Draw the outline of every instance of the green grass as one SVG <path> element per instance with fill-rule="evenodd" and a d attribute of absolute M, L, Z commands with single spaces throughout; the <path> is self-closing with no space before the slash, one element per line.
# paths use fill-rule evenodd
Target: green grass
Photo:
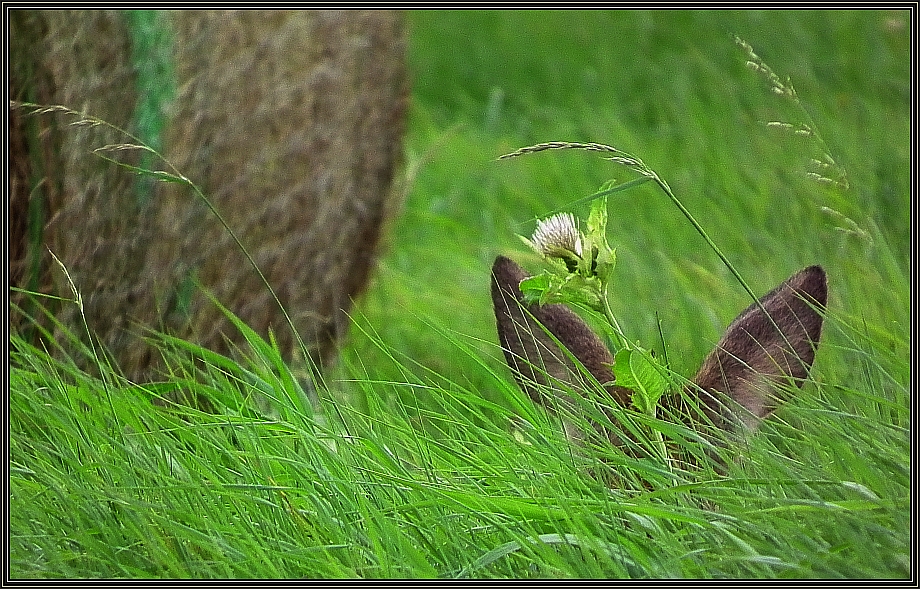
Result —
<path fill-rule="evenodd" d="M 317 409 L 270 344 L 249 333 L 248 359 L 230 362 L 182 341 L 161 340 L 172 376 L 150 386 L 127 384 L 101 358 L 98 378 L 11 337 L 10 438 L 10 575 L 14 577 L 653 577 L 904 578 L 910 576 L 909 245 L 909 22 L 904 12 L 457 13 L 411 12 L 410 60 L 415 86 L 407 146 L 406 200 L 335 372 L 327 373 Z M 830 279 L 829 311 L 812 381 L 744 445 L 742 459 L 722 478 L 710 470 L 671 474 L 602 445 L 573 450 L 550 417 L 516 388 L 500 358 L 489 296 L 488 271 L 496 254 L 509 254 L 533 271 L 539 266 L 515 236 L 532 232 L 534 221 L 596 191 L 605 181 L 633 179 L 629 171 L 589 153 L 550 152 L 499 162 L 495 158 L 523 146 L 553 140 L 602 142 L 635 154 L 661 175 L 756 293 L 761 294 L 804 265 L 822 263 Z M 659 322 L 672 368 L 689 377 L 729 321 L 751 301 L 736 280 L 666 196 L 649 184 L 610 197 L 608 239 L 619 255 L 610 304 L 627 336 L 661 352 Z M 743 38 L 782 77 L 789 76 L 804 109 L 773 93 L 763 76 L 749 69 L 732 35 Z M 809 160 L 828 153 L 846 172 L 848 191 L 807 177 Z M 178 392 L 210 400 L 212 412 L 150 401 Z M 824 143 L 764 125 L 769 121 L 811 124 Z"/>

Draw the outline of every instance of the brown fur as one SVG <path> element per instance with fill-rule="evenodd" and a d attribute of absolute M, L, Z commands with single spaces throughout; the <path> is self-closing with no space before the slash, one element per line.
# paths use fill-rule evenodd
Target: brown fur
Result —
<path fill-rule="evenodd" d="M 822 324 L 821 310 L 827 305 L 826 273 L 818 266 L 811 266 L 798 272 L 750 306 L 731 323 L 716 347 L 705 359 L 687 394 L 696 395 L 701 392 L 701 407 L 706 417 L 696 416 L 679 395 L 665 399 L 666 412 L 678 414 L 697 427 L 709 422 L 727 431 L 742 423 L 752 429 L 774 409 L 779 385 L 789 380 L 800 386 L 808 375 L 820 337 Z M 546 398 L 548 388 L 561 383 L 577 390 L 586 386 L 586 382 L 567 353 L 560 349 L 535 321 L 539 321 L 606 389 L 617 404 L 625 408 L 629 404 L 630 392 L 613 384 L 612 356 L 603 343 L 577 315 L 563 305 L 524 305 L 519 283 L 528 275 L 510 259 L 499 255 L 492 268 L 492 295 L 500 341 L 508 364 L 521 387 L 536 401 L 551 406 L 554 401 Z M 611 440 L 619 440 L 618 434 L 609 431 Z"/>
<path fill-rule="evenodd" d="M 825 272 L 818 266 L 811 266 L 798 272 L 768 293 L 741 313 L 728 327 L 713 351 L 707 356 L 692 382 L 702 391 L 724 393 L 739 406 L 738 417 L 751 429 L 776 408 L 777 392 L 783 390 L 775 386 L 790 379 L 799 386 L 807 378 L 821 334 L 822 318 L 818 310 L 827 306 L 827 286 Z M 710 419 L 724 427 L 728 416 L 715 397 L 706 395 L 704 400 Z M 764 309 L 772 320 L 764 314 Z"/>
<path fill-rule="evenodd" d="M 560 304 L 525 306 L 522 294 L 518 286 L 527 275 L 515 262 L 500 255 L 493 264 L 492 295 L 498 329 L 499 339 L 507 361 L 517 382 L 537 402 L 545 402 L 539 389 L 548 385 L 562 383 L 584 387 L 589 386 L 584 375 L 577 370 L 569 354 L 565 353 L 540 326 L 540 323 L 577 358 L 601 385 L 612 383 L 614 378 L 611 368 L 613 357 L 600 339 L 574 312 Z M 627 405 L 629 400 L 628 391 L 619 387 L 609 387 L 618 404 Z"/>

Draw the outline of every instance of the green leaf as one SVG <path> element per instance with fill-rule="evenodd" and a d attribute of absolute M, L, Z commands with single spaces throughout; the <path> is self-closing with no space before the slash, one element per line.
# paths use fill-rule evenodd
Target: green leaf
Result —
<path fill-rule="evenodd" d="M 661 369 L 649 352 L 640 348 L 621 349 L 615 356 L 613 369 L 617 385 L 625 387 L 635 391 L 632 400 L 637 409 L 648 415 L 654 416 L 657 403 L 667 387 L 667 380 L 662 376 Z"/>
<path fill-rule="evenodd" d="M 520 289 L 527 304 L 539 303 L 543 304 L 551 287 L 551 275 L 545 272 L 540 274 L 526 278 L 520 282 Z"/>
<path fill-rule="evenodd" d="M 562 208 L 550 212 L 550 215 L 567 210 L 574 209 L 582 204 L 596 200 L 640 185 L 652 180 L 650 176 L 642 176 L 627 182 L 613 186 L 612 188 L 603 189 L 597 192 L 567 204 Z"/>
<path fill-rule="evenodd" d="M 606 235 L 607 213 L 607 196 L 594 199 L 586 225 L 587 229 L 585 235 L 585 249 L 583 274 L 587 276 L 597 276 L 604 284 L 612 274 L 615 264 L 615 252 L 608 244 Z"/>
<path fill-rule="evenodd" d="M 598 312 L 602 312 L 603 310 L 598 281 L 596 277 L 586 277 L 577 274 L 573 274 L 568 277 L 565 287 L 565 298 L 566 302 L 572 302 L 591 309 Z"/>
<path fill-rule="evenodd" d="M 590 233 L 596 233 L 602 235 L 606 233 L 607 213 L 607 196 L 593 200 L 587 223 L 587 231 Z"/>
<path fill-rule="evenodd" d="M 538 247 L 529 239 L 521 235 L 517 235 L 518 238 L 532 250 L 538 253 L 541 253 Z"/>

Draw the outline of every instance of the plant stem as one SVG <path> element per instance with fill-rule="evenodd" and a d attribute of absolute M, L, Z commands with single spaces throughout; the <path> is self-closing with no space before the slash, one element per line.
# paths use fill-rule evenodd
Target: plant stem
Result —
<path fill-rule="evenodd" d="M 757 297 L 731 263 L 705 231 L 701 225 L 693 216 L 690 212 L 674 194 L 667 183 L 654 172 L 653 170 L 646 168 L 645 172 L 656 182 L 674 204 L 688 220 L 722 261 L 744 289 L 754 301 L 758 301 Z"/>
<path fill-rule="evenodd" d="M 615 317 L 609 304 L 608 293 L 609 281 L 604 281 L 601 287 L 600 297 L 602 302 L 604 315 L 611 327 L 613 326 L 615 343 L 618 349 L 629 349 L 629 345 L 628 340 L 625 336 Z"/>

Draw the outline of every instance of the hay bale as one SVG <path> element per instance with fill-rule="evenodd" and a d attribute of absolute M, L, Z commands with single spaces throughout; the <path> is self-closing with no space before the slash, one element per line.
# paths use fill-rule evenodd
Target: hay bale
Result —
<path fill-rule="evenodd" d="M 75 117 L 22 117 L 11 111 L 11 126 L 15 143 L 11 145 L 11 198 L 12 240 L 19 245 L 11 254 L 11 279 L 16 286 L 31 286 L 66 297 L 73 297 L 63 273 L 50 265 L 49 247 L 66 266 L 84 296 L 84 308 L 88 323 L 99 330 L 100 338 L 113 350 L 125 346 L 124 331 L 133 310 L 132 291 L 136 288 L 147 225 L 144 213 L 133 196 L 133 175 L 91 154 L 94 148 L 125 139 L 106 126 L 69 126 Z M 134 110 L 135 87 L 128 34 L 118 11 L 14 11 L 11 16 L 11 98 L 73 107 L 120 126 L 128 127 Z M 61 304 L 56 307 L 58 320 L 78 333 L 82 332 L 80 311 L 75 304 Z M 40 238 L 28 239 L 29 207 L 42 213 L 31 222 L 43 222 Z M 29 262 L 30 256 L 38 260 L 33 268 Z M 64 342 L 58 329 L 54 338 Z"/>
<path fill-rule="evenodd" d="M 400 13 L 372 11 L 240 12 L 177 12 L 167 14 L 174 36 L 173 56 L 178 92 L 166 122 L 164 155 L 208 195 L 263 271 L 318 363 L 328 363 L 347 325 L 345 313 L 362 290 L 373 266 L 383 222 L 391 212 L 391 186 L 400 157 L 408 91 L 405 58 L 405 32 Z M 86 300 L 89 323 L 132 379 L 149 378 L 155 360 L 130 327 L 132 322 L 170 331 L 224 353 L 241 338 L 201 292 L 187 289 L 195 280 L 264 336 L 271 328 L 287 355 L 295 350 L 294 336 L 264 285 L 229 235 L 202 201 L 182 186 L 162 184 L 146 205 L 132 197 L 131 177 L 87 154 L 110 139 L 60 131 L 62 169 L 47 168 L 66 188 L 60 198 L 48 199 L 53 220 L 45 228 L 46 241 L 69 267 Z M 74 106 L 128 126 L 135 105 L 129 43 L 118 14 L 82 13 L 65 17 L 47 13 L 35 17 L 47 27 L 38 66 L 54 80 L 52 95 L 41 101 Z M 54 45 L 83 47 L 85 72 Z M 69 29 L 59 23 L 68 19 L 79 24 Z M 105 43 L 101 43 L 98 27 L 105 27 Z"/>

